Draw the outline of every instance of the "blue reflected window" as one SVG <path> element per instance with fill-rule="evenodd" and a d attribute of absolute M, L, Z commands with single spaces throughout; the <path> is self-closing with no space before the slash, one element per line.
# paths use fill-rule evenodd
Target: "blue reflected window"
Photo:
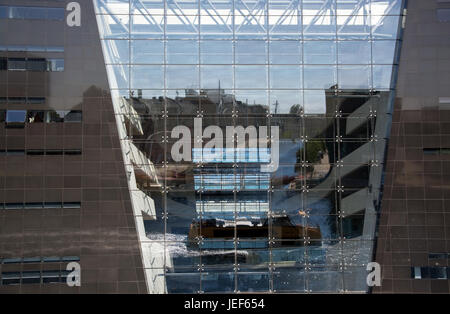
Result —
<path fill-rule="evenodd" d="M 8 18 L 8 16 L 9 8 L 5 6 L 0 6 L 0 19 L 4 19 Z"/>
<path fill-rule="evenodd" d="M 47 8 L 48 12 L 47 13 L 47 19 L 52 20 L 63 20 L 65 14 L 64 9 L 60 8 Z"/>
<path fill-rule="evenodd" d="M 450 22 L 450 9 L 445 9 L 439 8 L 441 9 L 437 9 L 436 14 L 437 12 L 437 17 L 439 22 Z"/>
<path fill-rule="evenodd" d="M 48 65 L 47 67 L 48 71 L 53 72 L 60 72 L 64 71 L 64 59 L 48 59 Z"/>
<path fill-rule="evenodd" d="M 9 19 L 31 19 L 52 20 L 56 20 L 63 21 L 65 14 L 64 8 L 58 8 L 36 7 L 14 6 L 0 6 L 0 18 Z"/>
<path fill-rule="evenodd" d="M 8 110 L 6 116 L 6 122 L 9 123 L 25 123 L 26 115 L 26 110 Z"/>

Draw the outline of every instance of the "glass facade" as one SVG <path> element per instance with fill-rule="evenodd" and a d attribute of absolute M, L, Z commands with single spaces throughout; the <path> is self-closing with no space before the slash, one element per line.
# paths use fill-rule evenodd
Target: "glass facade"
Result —
<path fill-rule="evenodd" d="M 399 44 L 404 3 L 400 0 L 327 0 L 259 1 L 235 0 L 207 1 L 185 0 L 94 0 L 95 9 L 124 161 L 126 165 L 135 217 L 144 217 L 145 235 L 139 236 L 149 292 L 160 293 L 241 292 L 367 292 L 366 265 L 372 260 L 380 201 L 387 139 L 390 131 Z"/>

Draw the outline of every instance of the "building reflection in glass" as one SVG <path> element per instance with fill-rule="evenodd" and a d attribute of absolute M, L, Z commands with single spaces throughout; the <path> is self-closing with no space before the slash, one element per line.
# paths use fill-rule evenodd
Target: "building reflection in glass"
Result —
<path fill-rule="evenodd" d="M 145 1 L 96 0 L 97 17 L 118 123 L 125 125 L 122 136 L 124 155 L 128 150 L 141 158 L 129 158 L 133 180 L 129 190 L 142 194 L 140 200 L 149 198 L 152 210 L 147 210 L 141 201 L 133 201 L 135 210 L 146 213 L 145 234 L 141 241 L 150 291 L 176 293 L 259 291 L 264 292 L 366 292 L 366 264 L 371 261 L 383 176 L 383 164 L 391 111 L 402 2 L 396 0 L 330 1 L 214 1 L 210 2 L 180 1 L 173 2 Z M 214 124 L 224 130 L 229 126 L 279 126 L 279 165 L 275 172 L 262 172 L 260 167 L 269 161 L 270 149 L 235 148 L 212 157 L 198 151 L 196 143 L 208 140 L 195 135 L 194 118 L 202 118 L 203 129 Z M 190 131 L 191 161 L 175 161 L 170 153 L 177 139 L 171 137 L 172 128 L 185 125 Z"/>

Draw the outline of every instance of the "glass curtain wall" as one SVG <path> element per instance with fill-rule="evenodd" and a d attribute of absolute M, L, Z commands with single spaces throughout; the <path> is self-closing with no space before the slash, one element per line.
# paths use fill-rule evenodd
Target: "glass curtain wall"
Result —
<path fill-rule="evenodd" d="M 372 259 L 376 224 L 382 189 L 383 163 L 390 126 L 404 3 L 399 0 L 94 0 L 97 18 L 117 121 L 121 129 L 122 148 L 130 175 L 130 192 L 140 196 L 132 199 L 136 217 L 144 219 L 145 234 L 140 237 L 150 291 L 174 293 L 225 292 L 367 292 L 366 266 Z M 227 138 L 227 128 L 244 131 Z M 262 171 L 275 157 L 278 163 L 268 171 Z"/>

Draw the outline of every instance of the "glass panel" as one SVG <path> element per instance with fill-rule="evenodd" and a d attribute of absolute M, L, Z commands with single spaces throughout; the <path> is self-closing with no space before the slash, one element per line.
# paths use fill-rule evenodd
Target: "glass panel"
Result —
<path fill-rule="evenodd" d="M 439 22 L 450 22 L 450 9 L 437 9 L 436 14 L 437 12 L 437 17 Z"/>
<path fill-rule="evenodd" d="M 235 66 L 235 88 L 246 88 L 250 89 L 255 88 L 267 88 L 267 66 L 258 66 L 250 65 L 248 66 Z"/>
<path fill-rule="evenodd" d="M 305 90 L 304 93 L 304 108 L 306 114 L 324 114 L 326 111 L 326 98 L 325 91 L 323 90 Z"/>
<path fill-rule="evenodd" d="M 9 14 L 9 7 L 5 6 L 0 6 L 0 18 L 4 19 L 8 18 Z"/>
<path fill-rule="evenodd" d="M 131 40 L 131 63 L 150 64 L 160 64 L 164 63 L 164 42 L 157 40 Z"/>
<path fill-rule="evenodd" d="M 374 65 L 373 68 L 373 88 L 380 89 L 390 89 L 391 87 L 391 79 L 393 72 L 396 68 L 392 66 L 380 65 Z"/>
<path fill-rule="evenodd" d="M 26 111 L 24 110 L 7 110 L 6 117 L 6 122 L 9 123 L 24 123 L 26 118 Z"/>
<path fill-rule="evenodd" d="M 64 117 L 64 122 L 81 122 L 82 120 L 82 113 L 81 111 L 77 111 L 71 110 L 73 111 L 68 111 Z"/>
<path fill-rule="evenodd" d="M 199 70 L 198 66 L 183 66 L 167 66 L 166 71 L 167 78 L 166 79 L 167 88 L 172 88 L 194 89 L 198 88 L 199 76 Z"/>
<path fill-rule="evenodd" d="M 267 64 L 267 46 L 265 41 L 236 41 L 235 46 L 236 64 Z"/>
<path fill-rule="evenodd" d="M 45 59 L 28 59 L 27 62 L 27 70 L 30 71 L 42 71 L 40 72 L 46 71 L 47 67 L 47 63 Z"/>
<path fill-rule="evenodd" d="M 303 93 L 299 90 L 270 90 L 270 107 L 271 113 L 276 114 L 299 114 L 303 106 Z"/>
<path fill-rule="evenodd" d="M 112 15 L 98 15 L 97 18 L 103 21 L 102 22 L 99 28 L 100 37 L 104 39 L 128 39 L 130 36 L 129 32 L 130 32 L 129 15 L 122 15 L 118 16 Z M 136 27 L 133 23 L 133 31 Z"/>
<path fill-rule="evenodd" d="M 47 67 L 48 71 L 55 72 L 59 72 L 64 71 L 64 60 L 62 59 L 49 59 L 47 60 L 48 64 Z"/>
<path fill-rule="evenodd" d="M 131 67 L 131 89 L 158 89 L 164 87 L 164 74 L 162 66 L 154 65 L 136 65 Z"/>
<path fill-rule="evenodd" d="M 129 41 L 127 40 L 109 40 L 104 44 L 110 47 L 115 47 L 115 52 L 107 55 L 112 57 L 108 62 L 108 63 L 117 64 L 126 64 L 130 63 L 129 52 L 130 47 L 129 45 Z"/>
<path fill-rule="evenodd" d="M 332 14 L 332 10 L 330 6 L 332 6 L 332 1 L 321 0 L 314 3 L 319 4 L 320 1 L 324 7 L 318 7 L 309 9 L 309 4 L 304 2 L 303 14 L 303 35 L 305 39 L 336 39 L 336 16 Z"/>
<path fill-rule="evenodd" d="M 371 60 L 371 47 L 370 42 L 362 41 L 338 41 L 338 64 L 370 64 Z"/>
<path fill-rule="evenodd" d="M 212 1 L 209 3 L 202 3 L 202 8 L 200 12 L 200 34 L 201 38 L 206 39 L 233 39 L 233 20 L 232 11 L 233 3 L 222 2 Z M 220 9 L 216 9 L 217 6 Z"/>
<path fill-rule="evenodd" d="M 336 66 L 304 66 L 304 88 L 321 89 L 328 89 L 335 85 L 336 85 Z"/>
<path fill-rule="evenodd" d="M 302 79 L 300 67 L 292 66 L 270 66 L 269 70 L 270 74 L 270 88 L 283 89 L 298 89 L 302 88 L 301 77 Z"/>
<path fill-rule="evenodd" d="M 302 46 L 299 42 L 295 41 L 270 41 L 270 64 L 301 64 L 302 60 Z"/>
<path fill-rule="evenodd" d="M 239 115 L 244 114 L 258 114 L 263 115 L 267 114 L 268 110 L 268 95 L 267 91 L 263 90 L 235 90 L 235 109 Z"/>
<path fill-rule="evenodd" d="M 95 0 L 94 2 L 96 9 L 96 13 L 116 15 L 119 14 L 125 15 L 129 14 L 129 0 Z"/>
<path fill-rule="evenodd" d="M 338 69 L 338 84 L 339 88 L 348 89 L 369 89 L 371 85 L 371 75 L 369 66 L 340 66 Z"/>
<path fill-rule="evenodd" d="M 351 39 L 355 39 L 362 40 L 360 39 L 368 40 L 370 36 L 371 27 L 371 21 L 370 17 L 367 13 L 366 15 L 345 15 L 337 16 L 337 28 L 338 38 L 347 40 Z M 351 12 L 352 11 L 347 11 L 344 13 Z"/>
<path fill-rule="evenodd" d="M 396 61 L 394 58 L 394 56 L 397 44 L 397 41 L 385 40 L 387 41 L 381 40 L 375 40 L 377 41 L 373 41 L 372 45 L 373 57 L 372 55 L 373 63 L 376 64 L 392 64 Z"/>
<path fill-rule="evenodd" d="M 167 42 L 167 64 L 198 64 L 199 60 L 198 56 L 199 52 L 198 41 L 183 41 L 173 40 Z"/>
<path fill-rule="evenodd" d="M 295 2 L 290 2 L 288 8 L 286 9 L 273 8 L 271 11 L 273 13 L 268 16 L 269 30 L 269 35 L 271 39 L 300 39 L 302 32 L 302 18 L 299 13 L 298 9 L 296 10 Z M 278 2 L 282 5 L 289 2 Z"/>
<path fill-rule="evenodd" d="M 64 117 L 67 113 L 67 111 L 48 111 L 46 117 L 46 121 L 47 123 L 56 122 L 64 122 Z"/>
<path fill-rule="evenodd" d="M 0 71 L 7 70 L 8 68 L 8 63 L 7 58 L 0 57 Z"/>
<path fill-rule="evenodd" d="M 111 73 L 114 77 L 114 81 L 112 82 L 111 83 L 111 87 L 117 89 L 124 89 L 129 88 L 129 67 L 124 65 L 107 65 L 106 67 L 107 71 Z"/>
<path fill-rule="evenodd" d="M 215 40 L 217 41 L 204 41 L 200 42 L 201 63 L 206 64 L 233 64 L 233 46 L 231 41 L 221 41 Z"/>
<path fill-rule="evenodd" d="M 371 13 L 375 15 L 400 15 L 402 12 L 402 0 L 371 0 Z"/>
<path fill-rule="evenodd" d="M 26 62 L 25 58 L 9 58 L 8 61 L 8 70 L 26 70 Z"/>
<path fill-rule="evenodd" d="M 201 67 L 201 88 L 221 90 L 219 89 L 223 88 L 228 89 L 233 87 L 233 71 L 232 67 L 228 66 L 216 66 L 218 65 L 206 66 L 206 65 Z"/>
<path fill-rule="evenodd" d="M 372 31 L 372 37 L 376 39 L 393 39 L 393 40 L 397 39 L 399 26 L 400 16 L 394 16 L 386 15 L 388 16 L 383 16 L 371 15 Z"/>
<path fill-rule="evenodd" d="M 336 64 L 336 42 L 332 41 L 304 41 L 304 64 Z"/>
<path fill-rule="evenodd" d="M 158 14 L 159 9 L 155 9 L 155 13 L 153 14 L 148 13 L 144 14 L 133 15 L 133 20 L 132 29 L 130 32 L 130 37 L 133 39 L 162 39 L 164 36 L 165 20 L 163 14 Z M 157 3 L 156 1 L 152 3 Z"/>

